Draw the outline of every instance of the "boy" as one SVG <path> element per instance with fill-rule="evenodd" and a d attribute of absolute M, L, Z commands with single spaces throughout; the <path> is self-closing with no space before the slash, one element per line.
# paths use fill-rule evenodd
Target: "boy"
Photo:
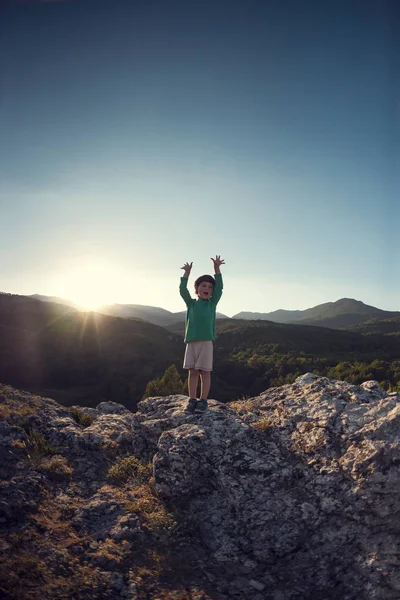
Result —
<path fill-rule="evenodd" d="M 210 388 L 213 359 L 213 343 L 215 336 L 216 306 L 222 295 L 223 284 L 220 267 L 224 262 L 218 254 L 215 259 L 211 258 L 214 264 L 215 279 L 209 275 L 204 275 L 198 278 L 194 284 L 197 299 L 193 299 L 187 289 L 188 278 L 193 264 L 186 263 L 182 268 L 184 273 L 180 283 L 180 294 L 187 306 L 185 333 L 186 350 L 183 367 L 189 371 L 188 376 L 189 400 L 185 410 L 189 413 L 197 412 L 204 413 L 207 409 L 207 399 Z M 201 380 L 201 389 L 200 400 L 197 400 L 197 389 L 199 376 Z"/>

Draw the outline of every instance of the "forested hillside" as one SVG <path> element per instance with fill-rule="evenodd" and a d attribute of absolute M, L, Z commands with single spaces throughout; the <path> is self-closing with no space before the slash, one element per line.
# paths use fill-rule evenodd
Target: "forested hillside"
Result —
<path fill-rule="evenodd" d="M 53 396 L 59 401 L 68 404 L 84 401 L 92 405 L 102 399 L 116 399 L 133 408 L 142 395 L 148 381 L 155 377 L 172 363 L 179 364 L 184 348 L 181 336 L 174 335 L 163 328 L 143 321 L 109 316 L 93 313 L 82 313 L 58 304 L 46 303 L 30 298 L 0 294 L 0 381 Z"/>
<path fill-rule="evenodd" d="M 58 304 L 46 303 L 30 298 L 0 294 L 0 381 L 53 397 L 65 404 L 84 403 L 94 405 L 103 399 L 116 400 L 134 409 L 145 392 L 148 383 L 157 380 L 157 384 L 149 387 L 159 393 L 173 393 L 176 380 L 177 391 L 182 392 L 182 385 L 186 375 L 181 366 L 184 352 L 182 324 L 177 325 L 173 331 L 139 320 L 114 317 L 92 313 L 82 313 Z M 261 321 L 244 321 L 228 319 L 218 321 L 214 369 L 211 396 L 226 401 L 260 393 L 269 387 L 293 382 L 297 376 L 308 371 L 356 383 L 375 378 L 389 389 L 398 389 L 400 380 L 400 350 L 397 335 L 363 334 L 352 331 L 340 331 L 302 325 L 290 325 Z M 172 377 L 161 378 L 171 364 L 177 369 Z"/>
<path fill-rule="evenodd" d="M 244 395 L 255 395 L 270 387 L 293 382 L 296 377 L 308 371 L 333 378 L 343 379 L 353 383 L 360 383 L 369 379 L 376 379 L 386 387 L 394 389 L 400 385 L 400 346 L 395 336 L 373 335 L 366 336 L 354 332 L 340 331 L 303 325 L 289 325 L 260 321 L 230 321 L 220 322 L 217 327 L 218 335 L 215 346 L 215 370 L 219 386 L 221 381 L 236 389 L 240 386 Z"/>
<path fill-rule="evenodd" d="M 361 324 L 352 326 L 345 328 L 349 331 L 352 331 L 366 335 L 374 334 L 391 335 L 396 336 L 400 336 L 400 316 L 393 317 L 384 319 L 376 319 L 378 318 L 371 319 Z"/>

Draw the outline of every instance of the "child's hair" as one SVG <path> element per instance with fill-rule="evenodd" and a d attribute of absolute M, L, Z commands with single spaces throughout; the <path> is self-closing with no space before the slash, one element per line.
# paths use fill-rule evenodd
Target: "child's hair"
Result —
<path fill-rule="evenodd" d="M 197 291 L 199 285 L 203 282 L 208 282 L 212 284 L 214 289 L 215 285 L 215 279 L 210 275 L 203 275 L 196 279 L 196 280 L 194 283 L 195 290 Z"/>

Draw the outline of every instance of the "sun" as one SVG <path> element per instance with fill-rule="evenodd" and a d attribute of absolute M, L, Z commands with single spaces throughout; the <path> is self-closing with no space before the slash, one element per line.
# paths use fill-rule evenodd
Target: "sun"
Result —
<path fill-rule="evenodd" d="M 120 280 L 117 275 L 115 267 L 103 261 L 90 261 L 82 264 L 73 268 L 62 275 L 62 291 L 60 295 L 64 298 L 72 302 L 80 309 L 84 311 L 94 311 L 98 310 L 103 306 L 115 302 L 115 298 Z"/>
<path fill-rule="evenodd" d="M 75 299 L 70 299 L 79 309 L 85 312 L 95 312 L 101 309 L 101 307 L 110 303 L 105 301 L 100 301 L 96 295 L 92 296 L 89 292 L 88 295 L 84 294 L 81 297 L 77 296 L 73 298 Z"/>

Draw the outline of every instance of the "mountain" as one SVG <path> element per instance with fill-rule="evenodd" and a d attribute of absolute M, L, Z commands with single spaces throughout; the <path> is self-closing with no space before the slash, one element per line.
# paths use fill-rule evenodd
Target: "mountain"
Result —
<path fill-rule="evenodd" d="M 352 357 L 362 360 L 362 358 L 371 359 L 379 355 L 386 358 L 400 358 L 400 348 L 395 339 L 390 336 L 376 335 L 366 336 L 356 332 L 339 330 L 326 330 L 322 327 L 299 324 L 284 324 L 265 321 L 230 320 L 222 321 L 217 325 L 217 338 L 215 344 L 216 352 L 228 356 L 242 352 L 255 353 L 269 357 L 274 353 L 285 354 L 290 353 L 341 360 L 348 360 Z"/>
<path fill-rule="evenodd" d="M 43 394 L 49 394 L 52 389 L 56 399 L 66 404 L 76 403 L 88 397 L 93 404 L 96 398 L 117 398 L 133 408 L 143 394 L 148 381 L 158 376 L 171 364 L 182 365 L 184 346 L 182 336 L 176 335 L 157 325 L 136 319 L 126 319 L 95 313 L 83 313 L 58 303 L 44 302 L 31 297 L 0 294 L 0 380 L 39 391 Z"/>
<path fill-rule="evenodd" d="M 172 312 L 161 308 L 143 305 L 131 304 L 111 304 L 100 307 L 98 311 L 106 315 L 115 316 L 125 318 L 136 318 L 156 325 L 163 326 L 167 325 L 177 320 Z"/>
<path fill-rule="evenodd" d="M 400 316 L 395 317 L 397 316 L 386 319 L 371 319 L 364 322 L 360 324 L 346 327 L 346 330 L 364 334 L 365 335 L 377 334 L 386 335 L 400 336 Z"/>
<path fill-rule="evenodd" d="M 77 310 L 79 310 L 79 306 L 71 301 L 55 296 L 49 296 L 38 294 L 32 294 L 34 295 L 26 296 L 33 299 L 40 300 L 46 302 L 56 303 L 61 305 L 68 306 Z"/>
<path fill-rule="evenodd" d="M 113 304 L 109 305 L 103 306 L 97 310 L 103 314 L 125 318 L 134 318 L 149 322 L 160 326 L 167 327 L 176 323 L 184 323 L 186 316 L 186 311 L 181 311 L 176 313 L 157 307 L 143 305 L 129 304 Z M 227 316 L 217 312 L 216 317 L 217 319 L 224 318 L 224 319 L 228 318 Z"/>
<path fill-rule="evenodd" d="M 170 329 L 175 325 L 181 325 L 181 330 L 183 330 L 186 317 L 186 311 L 182 311 L 177 313 L 172 313 L 173 315 L 173 320 L 165 326 L 167 326 L 169 330 Z M 216 319 L 219 320 L 230 320 L 230 318 L 226 315 L 222 313 L 216 312 Z"/>
<path fill-rule="evenodd" d="M 186 311 L 181 311 L 175 313 L 162 308 L 144 305 L 132 304 L 120 304 L 116 303 L 102 306 L 94 312 L 124 318 L 132 318 L 142 320 L 157 325 L 165 327 L 176 323 L 185 321 Z M 56 303 L 71 307 L 79 310 L 79 306 L 70 301 L 58 297 L 35 294 L 28 297 L 46 302 Z M 223 314 L 218 312 L 215 317 L 225 319 L 230 318 Z"/>
<path fill-rule="evenodd" d="M 184 350 L 182 321 L 167 329 L 135 318 L 122 318 L 90 312 L 83 313 L 57 303 L 45 302 L 29 297 L 0 294 L 0 380 L 45 396 L 51 396 L 66 405 L 85 403 L 92 406 L 102 400 L 115 400 L 134 410 L 144 393 L 148 383 L 160 379 L 172 364 L 178 369 L 178 379 L 186 380 L 186 373 L 182 368 Z M 270 387 L 293 382 L 294 378 L 310 370 L 329 377 L 344 378 L 353 383 L 360 383 L 367 379 L 376 379 L 387 387 L 397 388 L 400 381 L 400 347 L 395 335 L 364 335 L 358 332 L 338 330 L 299 324 L 283 324 L 260 320 L 218 319 L 212 392 L 221 401 L 237 398 L 246 393 L 257 394 Z"/>
<path fill-rule="evenodd" d="M 239 390 L 247 390 L 248 395 L 256 395 L 271 387 L 293 382 L 295 377 L 310 371 L 326 376 L 358 383 L 370 379 L 376 379 L 388 387 L 400 390 L 400 346 L 395 336 L 375 335 L 364 335 L 360 333 L 299 324 L 283 324 L 266 321 L 230 320 L 217 322 L 217 334 L 214 353 L 214 371 L 212 389 L 218 392 L 217 397 L 223 399 Z"/>
<path fill-rule="evenodd" d="M 352 329 L 360 333 L 396 333 L 397 329 L 396 318 L 400 317 L 400 312 L 394 311 L 385 311 L 350 298 L 343 298 L 335 302 L 329 302 L 304 310 L 288 310 L 280 309 L 267 313 L 249 312 L 243 311 L 233 316 L 233 320 L 264 320 L 278 323 L 310 325 L 334 329 Z M 111 304 L 102 306 L 96 312 L 106 315 L 140 320 L 167 328 L 172 331 L 181 335 L 187 311 L 172 312 L 159 307 L 134 304 Z M 52 297 L 36 294 L 30 297 L 41 301 L 57 303 L 74 308 L 78 310 L 78 306 L 73 303 L 58 297 Z M 217 320 L 223 320 L 230 319 L 225 314 L 217 312 Z M 380 327 L 377 323 L 384 320 L 385 324 Z M 363 324 L 368 324 L 365 328 L 363 330 Z"/>
<path fill-rule="evenodd" d="M 281 323 L 292 323 L 296 321 L 299 317 L 303 311 L 297 310 L 292 311 L 283 309 L 279 309 L 268 313 L 250 312 L 243 311 L 236 314 L 232 317 L 233 319 L 248 320 L 266 320 Z"/>
<path fill-rule="evenodd" d="M 325 303 L 302 311 L 300 310 L 291 311 L 287 310 L 279 310 L 268 313 L 259 313 L 243 312 L 236 314 L 231 318 L 235 319 L 258 320 L 267 320 L 280 323 L 294 323 L 339 329 L 347 327 L 361 324 L 372 319 L 385 319 L 400 316 L 400 312 L 392 311 L 385 311 L 372 306 L 367 305 L 360 301 L 347 298 L 343 298 L 337 301 Z"/>

